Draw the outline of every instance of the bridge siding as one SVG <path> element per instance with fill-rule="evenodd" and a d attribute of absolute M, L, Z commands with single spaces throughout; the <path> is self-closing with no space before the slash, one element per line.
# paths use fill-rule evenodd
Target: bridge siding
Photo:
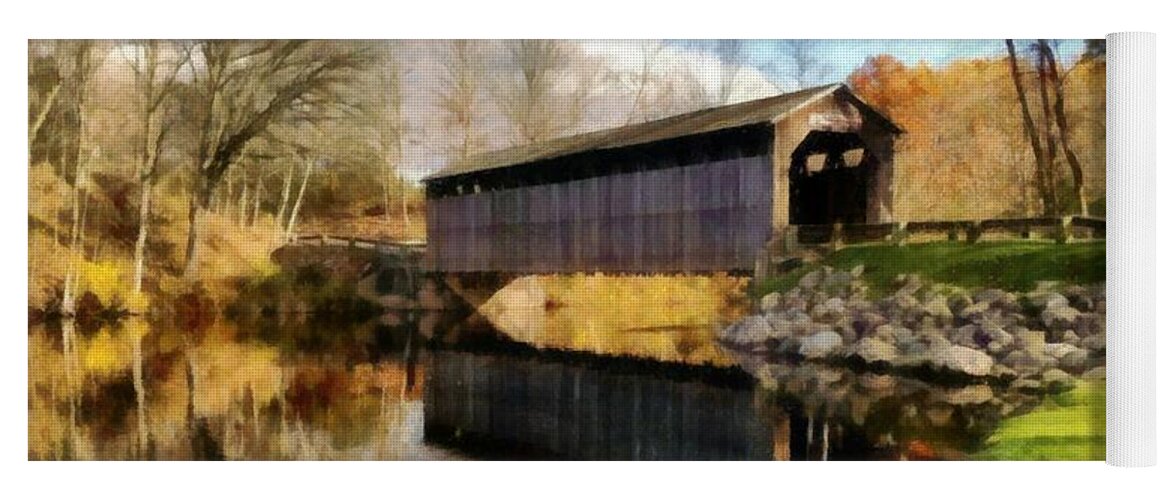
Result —
<path fill-rule="evenodd" d="M 575 271 L 653 272 L 751 269 L 756 252 L 765 245 L 771 233 L 772 185 L 772 160 L 765 155 L 705 162 L 678 167 L 624 173 L 551 184 L 545 184 L 431 199 L 428 222 L 436 269 L 457 272 L 496 271 L 536 273 Z"/>

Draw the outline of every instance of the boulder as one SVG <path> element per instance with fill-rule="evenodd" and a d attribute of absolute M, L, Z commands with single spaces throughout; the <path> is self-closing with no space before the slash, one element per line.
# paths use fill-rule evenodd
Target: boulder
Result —
<path fill-rule="evenodd" d="M 963 319 L 970 321 L 973 321 L 979 317 L 984 315 L 990 309 L 991 305 L 989 302 L 977 302 L 969 306 L 968 306 L 961 310 L 959 316 Z"/>
<path fill-rule="evenodd" d="M 768 321 L 760 316 L 747 316 L 739 322 L 725 329 L 721 333 L 721 339 L 735 345 L 748 345 L 762 343 L 774 337 L 774 333 Z"/>
<path fill-rule="evenodd" d="M 944 368 L 976 377 L 982 377 L 990 375 L 995 362 L 991 357 L 984 353 L 968 347 L 953 345 L 943 347 L 932 346 L 927 353 L 928 361 L 937 367 Z"/>
<path fill-rule="evenodd" d="M 1027 394 L 1036 394 L 1042 392 L 1043 385 L 1041 381 L 1034 379 L 1016 379 L 1009 386 L 1010 390 Z"/>
<path fill-rule="evenodd" d="M 992 389 L 987 385 L 972 385 L 961 388 L 948 391 L 945 398 L 949 404 L 961 406 L 982 404 L 992 400 L 994 396 Z"/>
<path fill-rule="evenodd" d="M 1044 354 L 1051 356 L 1057 359 L 1061 359 L 1068 354 L 1079 350 L 1078 346 L 1062 343 L 1049 343 L 1044 346 L 1043 350 Z"/>
<path fill-rule="evenodd" d="M 782 301 L 782 295 L 776 292 L 768 294 L 761 298 L 760 307 L 762 312 L 768 312 L 776 310 L 780 308 Z"/>
<path fill-rule="evenodd" d="M 924 304 L 924 308 L 928 314 L 934 317 L 942 319 L 949 322 L 953 319 L 953 314 L 949 306 L 945 297 L 941 295 L 937 295 L 936 297 Z"/>
<path fill-rule="evenodd" d="M 888 363 L 892 363 L 899 356 L 899 349 L 887 342 L 874 338 L 863 338 L 854 345 L 851 350 L 851 354 L 860 358 L 868 364 L 872 364 L 881 362 Z"/>
<path fill-rule="evenodd" d="M 831 331 L 822 331 L 801 339 L 800 347 L 798 352 L 801 356 L 812 359 L 817 359 L 824 358 L 833 353 L 843 345 L 843 339 L 837 332 Z"/>
<path fill-rule="evenodd" d="M 833 297 L 821 303 L 814 305 L 809 314 L 816 319 L 822 320 L 825 319 L 835 320 L 842 317 L 846 313 L 845 303 L 841 298 Z"/>
<path fill-rule="evenodd" d="M 1015 347 L 1029 352 L 1042 353 L 1046 345 L 1045 338 L 1045 332 L 1041 331 L 1025 330 L 1018 330 L 1015 336 Z"/>
<path fill-rule="evenodd" d="M 1061 304 L 1052 302 L 1041 312 L 1041 318 L 1042 322 L 1048 329 L 1061 331 L 1071 328 L 1076 324 L 1081 312 L 1067 304 Z"/>
<path fill-rule="evenodd" d="M 1075 348 L 1074 350 L 1067 353 L 1063 356 L 1059 358 L 1059 367 L 1064 370 L 1071 373 L 1081 373 L 1087 370 L 1090 357 L 1090 352 L 1085 349 Z"/>
<path fill-rule="evenodd" d="M 822 282 L 824 270 L 818 269 L 807 273 L 798 280 L 798 285 L 801 289 L 808 290 L 812 290 L 818 287 Z"/>
<path fill-rule="evenodd" d="M 1074 384 L 1074 378 L 1064 371 L 1056 368 L 1052 368 L 1041 374 L 1041 382 L 1049 391 L 1056 392 L 1061 392 L 1072 388 Z"/>
<path fill-rule="evenodd" d="M 1079 346 L 1090 351 L 1102 351 L 1106 349 L 1107 345 L 1106 334 L 1101 334 L 1099 335 L 1093 335 L 1084 337 L 1079 341 Z"/>
<path fill-rule="evenodd" d="M 1100 367 L 1096 367 L 1086 371 L 1082 375 L 1082 379 L 1093 380 L 1105 380 L 1106 376 L 1106 369 L 1105 365 Z"/>

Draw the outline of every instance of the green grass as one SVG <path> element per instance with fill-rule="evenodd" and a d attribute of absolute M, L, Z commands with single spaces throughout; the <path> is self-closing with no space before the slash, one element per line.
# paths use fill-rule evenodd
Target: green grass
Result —
<path fill-rule="evenodd" d="M 1058 244 L 1036 241 L 1015 241 L 970 243 L 948 241 L 905 245 L 901 247 L 893 245 L 861 245 L 844 248 L 830 255 L 822 262 L 809 264 L 778 277 L 766 280 L 754 292 L 759 295 L 791 289 L 804 274 L 822 265 L 848 270 L 860 264 L 865 265 L 864 276 L 877 294 L 887 293 L 897 288 L 893 280 L 900 274 L 916 273 L 929 282 L 949 284 L 969 288 L 999 288 L 1011 291 L 1028 291 L 1033 289 L 1037 281 L 1057 281 L 1080 284 L 1104 282 L 1106 273 L 1105 259 L 1106 249 L 1104 241 Z"/>
<path fill-rule="evenodd" d="M 987 447 L 974 455 L 973 458 L 987 460 L 1073 460 L 1100 461 L 1105 459 L 1105 381 L 1081 381 L 1072 391 L 1047 398 L 1039 408 L 1027 414 L 1005 420 L 986 442 Z"/>

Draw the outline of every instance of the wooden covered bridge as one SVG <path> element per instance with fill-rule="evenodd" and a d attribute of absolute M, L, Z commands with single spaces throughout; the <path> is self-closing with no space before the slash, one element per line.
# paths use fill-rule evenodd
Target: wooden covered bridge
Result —
<path fill-rule="evenodd" d="M 900 128 L 853 95 L 845 85 L 835 84 L 748 102 L 714 108 L 654 121 L 493 152 L 448 167 L 425 179 L 427 196 L 428 261 L 435 271 L 448 272 L 554 273 L 561 272 L 691 272 L 751 270 L 767 247 L 779 245 L 788 227 L 809 224 L 892 222 L 894 143 Z"/>

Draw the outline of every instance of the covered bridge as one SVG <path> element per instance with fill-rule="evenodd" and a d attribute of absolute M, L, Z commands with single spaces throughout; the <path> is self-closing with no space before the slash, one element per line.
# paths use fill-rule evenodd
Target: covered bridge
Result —
<path fill-rule="evenodd" d="M 699 272 L 751 270 L 764 250 L 779 243 L 790 227 L 806 224 L 881 223 L 892 221 L 894 142 L 901 129 L 852 94 L 844 84 L 834 84 L 763 99 L 698 111 L 650 122 L 594 132 L 489 153 L 450 166 L 425 179 L 427 196 L 428 260 L 435 270 L 446 272 L 564 273 L 569 272 Z"/>

